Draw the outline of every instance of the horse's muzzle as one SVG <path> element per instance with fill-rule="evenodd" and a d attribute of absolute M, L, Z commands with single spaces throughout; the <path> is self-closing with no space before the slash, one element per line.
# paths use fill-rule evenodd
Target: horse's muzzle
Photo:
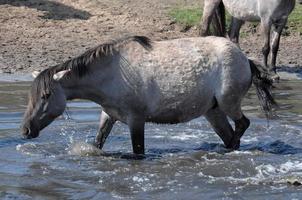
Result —
<path fill-rule="evenodd" d="M 38 132 L 36 133 L 30 130 L 32 129 L 25 127 L 23 127 L 22 130 L 22 134 L 24 139 L 30 139 L 38 137 L 39 133 Z"/>

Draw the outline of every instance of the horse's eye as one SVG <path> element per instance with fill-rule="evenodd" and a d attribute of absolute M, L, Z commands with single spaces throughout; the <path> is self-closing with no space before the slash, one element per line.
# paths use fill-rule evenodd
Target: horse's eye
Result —
<path fill-rule="evenodd" d="M 50 93 L 46 93 L 44 94 L 43 94 L 41 98 L 44 100 L 48 99 L 50 97 Z"/>

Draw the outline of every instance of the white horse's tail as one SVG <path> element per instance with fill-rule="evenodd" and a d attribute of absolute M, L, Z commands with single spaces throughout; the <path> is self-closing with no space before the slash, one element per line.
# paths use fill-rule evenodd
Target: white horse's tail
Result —
<path fill-rule="evenodd" d="M 225 7 L 222 1 L 221 1 L 215 12 L 213 16 L 212 24 L 213 28 L 213 33 L 215 36 L 224 37 L 225 37 L 226 33 L 226 20 L 225 11 Z"/>
<path fill-rule="evenodd" d="M 252 75 L 252 81 L 256 88 L 256 91 L 261 107 L 265 114 L 267 118 L 271 117 L 273 113 L 272 112 L 273 108 L 278 106 L 271 93 L 271 88 L 274 86 L 272 85 L 273 81 L 272 80 L 268 78 L 268 74 L 266 73 L 266 69 L 259 63 L 254 62 L 253 60 L 249 59 Z"/>

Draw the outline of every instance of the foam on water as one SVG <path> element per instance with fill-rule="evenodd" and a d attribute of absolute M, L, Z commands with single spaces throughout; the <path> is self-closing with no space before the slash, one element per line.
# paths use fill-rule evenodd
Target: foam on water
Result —
<path fill-rule="evenodd" d="M 59 148 L 55 142 L 44 143 L 34 142 L 28 142 L 23 144 L 18 144 L 15 149 L 23 154 L 24 154 L 32 156 L 43 156 L 54 157 L 63 153 L 64 155 L 64 148 L 60 147 L 59 145 Z"/>
<path fill-rule="evenodd" d="M 260 176 L 264 178 L 269 177 L 279 176 L 286 175 L 290 175 L 301 176 L 302 174 L 302 162 L 298 161 L 290 161 L 290 160 L 286 162 L 275 166 L 274 166 L 270 164 L 264 164 L 257 167 L 256 168 L 258 171 Z"/>
<path fill-rule="evenodd" d="M 68 154 L 72 155 L 87 156 L 101 156 L 104 152 L 95 146 L 94 145 L 83 142 L 73 142 L 68 149 Z"/>
<path fill-rule="evenodd" d="M 274 185 L 283 184 L 285 188 L 288 183 L 296 181 L 300 183 L 302 182 L 302 162 L 298 161 L 288 161 L 278 165 L 266 164 L 262 164 L 255 167 L 256 173 L 250 176 L 245 172 L 241 172 L 243 176 L 242 177 L 228 176 L 222 177 L 224 176 L 218 176 L 206 175 L 202 172 L 198 173 L 198 176 L 206 178 L 209 183 L 213 184 L 216 182 L 228 182 L 234 184 L 240 184 L 242 187 L 250 185 Z M 277 189 L 280 189 L 279 185 Z"/>

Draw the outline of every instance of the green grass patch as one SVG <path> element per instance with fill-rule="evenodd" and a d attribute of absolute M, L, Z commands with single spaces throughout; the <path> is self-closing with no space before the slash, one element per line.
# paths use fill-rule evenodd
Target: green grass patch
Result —
<path fill-rule="evenodd" d="M 288 24 L 287 24 L 290 30 L 291 31 L 300 32 L 298 33 L 302 34 L 302 5 L 297 3 L 295 8 L 291 14 L 290 15 L 288 20 Z"/>
<path fill-rule="evenodd" d="M 202 16 L 201 8 L 173 8 L 169 13 L 169 14 L 176 22 L 177 23 L 181 24 L 187 27 L 191 27 L 199 24 Z"/>

